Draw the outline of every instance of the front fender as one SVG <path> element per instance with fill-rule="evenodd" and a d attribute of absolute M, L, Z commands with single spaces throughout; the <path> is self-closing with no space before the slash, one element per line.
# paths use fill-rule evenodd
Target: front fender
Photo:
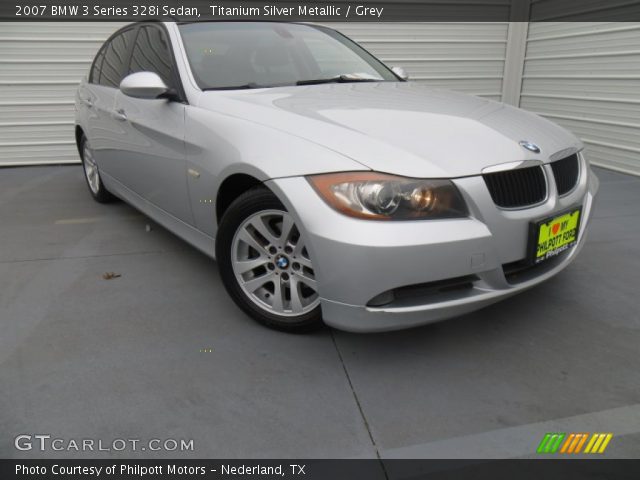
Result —
<path fill-rule="evenodd" d="M 367 167 L 323 146 L 282 131 L 247 120 L 194 107 L 187 107 L 186 112 L 185 144 L 186 148 L 187 168 L 193 175 L 187 175 L 192 208 L 197 228 L 212 236 L 216 233 L 215 199 L 222 183 L 230 176 L 236 174 L 247 174 L 264 183 L 270 179 L 343 171 L 369 170 Z"/>

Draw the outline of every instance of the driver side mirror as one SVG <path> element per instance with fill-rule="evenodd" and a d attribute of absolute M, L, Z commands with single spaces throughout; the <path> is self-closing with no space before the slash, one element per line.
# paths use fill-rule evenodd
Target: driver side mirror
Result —
<path fill-rule="evenodd" d="M 138 72 L 127 76 L 120 82 L 120 90 L 126 95 L 134 98 L 145 99 L 156 99 L 162 97 L 170 98 L 174 96 L 175 92 L 165 84 L 158 74 L 151 72 Z"/>
<path fill-rule="evenodd" d="M 403 67 L 397 66 L 395 66 L 391 68 L 392 72 L 402 80 L 406 82 L 409 78 L 409 76 Z"/>

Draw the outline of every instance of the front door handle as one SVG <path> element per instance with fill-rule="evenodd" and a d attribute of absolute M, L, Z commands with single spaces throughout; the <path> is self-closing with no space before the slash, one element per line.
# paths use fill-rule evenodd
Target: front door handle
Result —
<path fill-rule="evenodd" d="M 120 121 L 125 121 L 127 120 L 127 116 L 124 110 L 122 109 L 116 109 L 112 114 L 113 118 Z"/>
<path fill-rule="evenodd" d="M 94 104 L 91 99 L 90 99 L 86 98 L 88 99 L 83 99 L 83 101 L 88 108 L 93 108 Z"/>

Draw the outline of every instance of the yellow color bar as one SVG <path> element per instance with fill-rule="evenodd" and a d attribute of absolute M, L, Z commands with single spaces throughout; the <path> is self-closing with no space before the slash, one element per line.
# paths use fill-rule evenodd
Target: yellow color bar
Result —
<path fill-rule="evenodd" d="M 585 451 L 585 453 L 603 453 L 610 440 L 611 440 L 612 434 L 608 433 L 597 433 L 599 434 L 594 434 Z"/>
<path fill-rule="evenodd" d="M 593 434 L 593 435 L 589 441 L 586 448 L 585 447 L 584 453 L 591 453 L 592 448 L 594 444 L 599 437 L 599 434 Z"/>
<path fill-rule="evenodd" d="M 613 435 L 610 433 L 606 434 L 605 433 L 605 438 L 601 445 L 599 451 L 598 449 L 598 453 L 602 454 L 604 452 L 612 438 Z"/>
<path fill-rule="evenodd" d="M 581 438 L 578 444 L 575 449 L 574 453 L 579 454 L 582 448 L 589 435 L 589 433 L 582 433 L 581 436 Z"/>

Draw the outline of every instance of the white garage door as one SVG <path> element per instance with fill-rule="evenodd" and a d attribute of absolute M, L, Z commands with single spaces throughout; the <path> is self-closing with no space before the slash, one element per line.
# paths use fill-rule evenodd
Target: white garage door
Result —
<path fill-rule="evenodd" d="M 36 164 L 79 162 L 73 134 L 74 109 L 74 93 L 77 83 L 86 73 L 95 53 L 103 41 L 119 25 L 111 23 L 27 23 L 14 22 L 0 24 L 0 165 L 13 164 Z"/>
<path fill-rule="evenodd" d="M 497 100 L 501 99 L 508 30 L 508 23 L 389 23 L 383 24 L 361 23 L 330 24 L 348 36 L 356 40 L 390 66 L 403 66 L 413 80 L 422 81 L 437 87 L 452 89 Z"/>
<path fill-rule="evenodd" d="M 640 174 L 640 23 L 530 23 L 529 28 L 520 107 L 539 113 L 568 128 L 582 138 L 587 147 L 587 153 L 592 163 L 628 173 Z"/>
<path fill-rule="evenodd" d="M 17 23 L 0 23 L 0 165 L 53 164 L 78 162 L 73 133 L 73 107 L 75 86 L 88 70 L 92 58 L 103 41 L 122 24 L 114 23 L 61 23 Z M 501 97 L 508 23 L 460 24 L 389 23 L 385 24 L 343 24 L 331 24 L 361 43 L 369 50 L 390 65 L 404 66 L 412 78 L 437 86 L 455 89 L 496 99 Z"/>

